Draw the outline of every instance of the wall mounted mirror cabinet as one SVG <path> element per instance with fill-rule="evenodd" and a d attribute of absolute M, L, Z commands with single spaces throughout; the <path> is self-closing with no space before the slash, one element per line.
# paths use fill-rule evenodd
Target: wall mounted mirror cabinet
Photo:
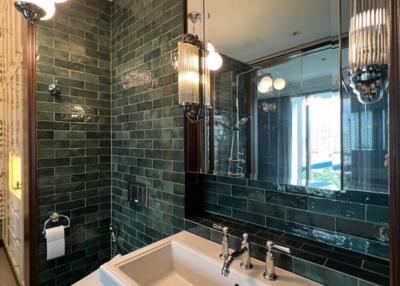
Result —
<path fill-rule="evenodd" d="M 388 106 L 386 2 L 382 1 L 320 0 L 283 1 L 270 1 L 258 0 L 250 2 L 237 0 L 201 1 L 192 0 L 188 2 L 187 32 L 197 35 L 208 56 L 204 56 L 203 69 L 210 73 L 207 85 L 199 79 L 203 93 L 210 97 L 201 138 L 205 149 L 201 153 L 207 166 L 196 170 L 223 177 L 244 178 L 287 185 L 308 187 L 323 190 L 340 190 L 349 189 L 384 193 L 388 191 L 387 155 L 388 151 Z M 361 46 L 369 48 L 372 52 L 362 54 Z"/>

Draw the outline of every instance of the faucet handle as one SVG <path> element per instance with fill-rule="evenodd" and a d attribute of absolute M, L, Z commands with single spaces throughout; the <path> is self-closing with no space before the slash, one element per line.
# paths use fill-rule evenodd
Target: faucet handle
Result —
<path fill-rule="evenodd" d="M 243 245 L 247 243 L 248 243 L 248 239 L 249 235 L 247 233 L 243 233 L 243 237 L 242 244 Z"/>
<path fill-rule="evenodd" d="M 275 249 L 283 252 L 289 254 L 291 253 L 290 248 L 279 245 L 277 245 L 272 241 L 267 241 L 266 246 L 269 253 L 272 253 L 272 250 Z"/>
<path fill-rule="evenodd" d="M 229 243 L 228 234 L 229 228 L 225 226 L 223 227 L 222 228 L 223 236 L 221 246 L 221 251 L 220 258 L 223 260 L 227 259 L 229 255 Z"/>
<path fill-rule="evenodd" d="M 267 251 L 269 252 L 273 252 L 272 251 L 274 245 L 273 241 L 270 241 L 270 240 L 266 242 Z"/>
<path fill-rule="evenodd" d="M 267 250 L 266 257 L 265 267 L 264 278 L 272 281 L 277 279 L 277 274 L 276 276 L 275 269 L 274 256 L 272 250 L 275 249 L 279 250 L 288 254 L 290 254 L 290 249 L 286 247 L 278 245 L 275 245 L 274 242 L 269 240 L 266 243 Z"/>

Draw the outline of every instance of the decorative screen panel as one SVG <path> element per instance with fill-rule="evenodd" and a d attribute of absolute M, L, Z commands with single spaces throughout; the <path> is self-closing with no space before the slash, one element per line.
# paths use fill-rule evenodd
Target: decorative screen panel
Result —
<path fill-rule="evenodd" d="M 27 178 L 24 174 L 27 167 L 28 157 L 27 149 L 28 129 L 25 125 L 27 121 L 27 71 L 25 55 L 26 47 L 26 31 L 27 23 L 14 7 L 14 0 L 0 0 L 0 7 L 0 217 L 2 225 L 2 237 L 9 257 L 21 285 L 24 285 L 24 198 L 23 194 L 27 191 Z"/>

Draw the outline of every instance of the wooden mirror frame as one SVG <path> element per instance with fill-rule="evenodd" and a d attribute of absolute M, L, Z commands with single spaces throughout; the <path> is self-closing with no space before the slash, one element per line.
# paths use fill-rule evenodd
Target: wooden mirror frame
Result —
<path fill-rule="evenodd" d="M 400 192 L 400 151 L 400 125 L 400 58 L 399 54 L 400 50 L 400 4 L 398 0 L 390 0 L 391 7 L 390 12 L 391 16 L 390 23 L 391 27 L 390 46 L 390 90 L 389 95 L 390 133 L 390 194 L 389 198 L 390 216 L 390 274 L 391 286 L 396 286 L 400 285 Z"/>

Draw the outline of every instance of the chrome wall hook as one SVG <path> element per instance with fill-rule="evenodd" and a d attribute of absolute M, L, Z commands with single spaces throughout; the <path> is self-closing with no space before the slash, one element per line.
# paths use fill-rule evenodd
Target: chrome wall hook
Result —
<path fill-rule="evenodd" d="M 56 79 L 54 83 L 49 85 L 48 89 L 49 93 L 53 96 L 60 96 L 61 94 L 61 89 L 58 84 L 58 82 Z"/>

